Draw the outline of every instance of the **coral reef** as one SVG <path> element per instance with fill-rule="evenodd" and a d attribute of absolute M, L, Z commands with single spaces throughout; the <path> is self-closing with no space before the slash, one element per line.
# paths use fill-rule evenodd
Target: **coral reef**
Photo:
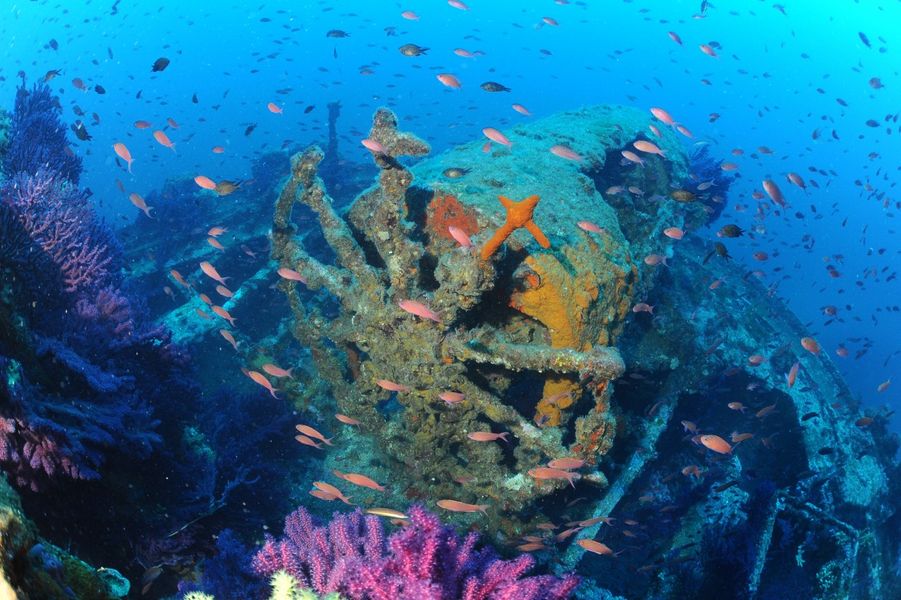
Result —
<path fill-rule="evenodd" d="M 69 149 L 66 139 L 66 128 L 60 119 L 61 107 L 48 86 L 44 83 L 36 83 L 29 92 L 23 80 L 22 85 L 18 87 L 8 134 L 8 142 L 3 156 L 2 169 L 9 177 L 23 172 L 33 174 L 44 168 L 51 168 L 63 178 L 73 184 L 78 183 L 82 167 L 81 159 Z"/>
<path fill-rule="evenodd" d="M 409 524 L 386 539 L 379 517 L 365 515 L 359 510 L 349 514 L 336 514 L 328 526 L 317 526 L 307 511 L 301 507 L 285 519 L 285 539 L 278 541 L 270 538 L 254 558 L 254 568 L 260 574 L 269 576 L 284 570 L 302 585 L 320 594 L 337 592 L 349 600 L 412 598 L 439 600 L 485 600 L 514 597 L 526 600 L 550 600 L 567 598 L 578 584 L 578 578 L 571 576 L 560 579 L 552 576 L 522 577 L 535 563 L 528 554 L 509 561 L 499 560 L 490 548 L 474 550 L 479 536 L 472 532 L 462 541 L 450 527 L 442 526 L 438 518 L 416 505 L 409 509 Z"/>

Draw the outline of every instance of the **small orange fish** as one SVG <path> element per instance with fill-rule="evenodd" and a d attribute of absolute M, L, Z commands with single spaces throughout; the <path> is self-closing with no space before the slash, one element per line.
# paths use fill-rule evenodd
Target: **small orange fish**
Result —
<path fill-rule="evenodd" d="M 211 151 L 215 154 L 221 154 L 225 152 L 225 148 L 222 146 L 214 146 Z"/>
<path fill-rule="evenodd" d="M 729 402 L 727 405 L 728 408 L 743 413 L 748 409 L 743 403 L 739 402 Z"/>
<path fill-rule="evenodd" d="M 665 158 L 665 155 L 661 149 L 655 144 L 651 142 L 644 140 L 638 140 L 633 143 L 633 147 L 642 152 L 650 154 L 655 154 Z"/>
<path fill-rule="evenodd" d="M 473 247 L 473 243 L 467 233 L 463 230 L 455 226 L 451 225 L 452 226 L 448 226 L 448 231 L 453 238 L 461 247 L 465 248 L 469 248 Z"/>
<path fill-rule="evenodd" d="M 583 230 L 590 233 L 602 234 L 606 231 L 601 227 L 593 222 L 587 221 L 578 221 L 577 224 L 578 227 Z"/>
<path fill-rule="evenodd" d="M 489 505 L 486 504 L 482 505 L 471 504 L 451 499 L 443 499 L 436 502 L 439 507 L 452 512 L 465 512 L 469 513 L 476 512 L 481 512 L 487 515 L 486 510 Z"/>
<path fill-rule="evenodd" d="M 356 485 L 384 492 L 386 488 L 365 475 L 354 473 L 343 473 L 333 469 L 333 473 L 338 477 Z"/>
<path fill-rule="evenodd" d="M 595 540 L 585 539 L 581 539 L 576 543 L 581 547 L 586 550 L 593 553 L 604 556 L 618 556 L 613 551 L 613 550 L 603 543 Z"/>
<path fill-rule="evenodd" d="M 134 122 L 134 127 L 138 129 L 147 129 L 153 126 L 152 125 L 151 123 L 145 120 L 138 120 Z"/>
<path fill-rule="evenodd" d="M 800 364 L 797 360 L 792 366 L 789 372 L 786 376 L 787 384 L 789 389 L 793 386 L 796 380 L 799 370 Z"/>
<path fill-rule="evenodd" d="M 154 139 L 161 145 L 175 151 L 174 144 L 166 134 L 166 133 L 161 130 L 156 130 L 153 134 Z"/>
<path fill-rule="evenodd" d="M 153 208 L 147 206 L 145 200 L 141 196 L 136 193 L 131 193 L 129 196 L 131 203 L 142 211 L 148 218 L 152 218 L 149 211 Z"/>
<path fill-rule="evenodd" d="M 271 363 L 267 363 L 262 366 L 262 370 L 266 373 L 274 377 L 279 378 L 285 378 L 283 377 L 293 378 L 292 373 L 293 369 L 286 370 L 276 365 Z"/>
<path fill-rule="evenodd" d="M 507 442 L 509 441 L 506 436 L 508 436 L 510 432 L 497 433 L 478 431 L 480 432 L 472 432 L 467 434 L 467 438 L 474 441 L 481 442 L 490 442 L 500 440 Z"/>
<path fill-rule="evenodd" d="M 573 525 L 574 524 L 578 526 L 583 528 L 592 526 L 599 523 L 603 523 L 609 526 L 613 526 L 613 524 L 616 519 L 608 516 L 600 516 L 584 520 L 574 523 L 568 523 L 567 526 Z"/>
<path fill-rule="evenodd" d="M 172 128 L 177 129 L 179 128 L 179 124 L 172 118 L 168 116 L 167 121 L 167 122 Z"/>
<path fill-rule="evenodd" d="M 568 147 L 563 145 L 558 144 L 551 147 L 550 152 L 558 157 L 577 162 L 584 161 L 583 157 Z"/>
<path fill-rule="evenodd" d="M 346 415 L 339 413 L 338 412 L 335 416 L 336 419 L 342 423 L 353 426 L 357 426 L 362 425 L 360 421 Z"/>
<path fill-rule="evenodd" d="M 775 411 L 776 407 L 776 403 L 767 406 L 759 410 L 755 415 L 758 418 L 763 418 Z"/>
<path fill-rule="evenodd" d="M 178 270 L 172 269 L 169 274 L 176 282 L 190 290 L 191 286 L 184 278 Z"/>
<path fill-rule="evenodd" d="M 314 487 L 322 491 L 332 495 L 349 505 L 353 504 L 349 500 L 339 489 L 332 485 L 321 481 L 317 481 L 313 483 Z"/>
<path fill-rule="evenodd" d="M 203 273 L 212 279 L 224 285 L 226 284 L 227 277 L 222 277 L 211 263 L 204 261 L 198 264 L 199 265 Z"/>
<path fill-rule="evenodd" d="M 771 180 L 767 179 L 763 181 L 763 187 L 766 192 L 774 203 L 782 207 L 787 206 L 781 191 L 776 183 Z"/>
<path fill-rule="evenodd" d="M 748 362 L 749 366 L 758 366 L 766 361 L 765 357 L 759 354 L 755 354 L 748 357 Z"/>
<path fill-rule="evenodd" d="M 212 237 L 207 237 L 207 243 L 216 249 L 224 252 L 225 248 L 216 238 Z"/>
<path fill-rule="evenodd" d="M 283 109 L 273 102 L 270 102 L 267 104 L 267 108 L 271 113 L 276 114 L 281 114 L 283 113 Z"/>
<path fill-rule="evenodd" d="M 132 173 L 131 166 L 132 168 L 133 159 L 130 152 L 126 146 L 122 142 L 118 142 L 113 145 L 114 152 L 123 160 L 127 163 L 127 168 L 129 173 Z"/>
<path fill-rule="evenodd" d="M 274 388 L 264 375 L 256 371 L 247 371 L 248 377 L 254 382 L 268 390 L 272 397 L 278 399 L 276 393 L 278 390 Z"/>
<path fill-rule="evenodd" d="M 209 296 L 203 293 L 200 293 L 199 296 L 202 302 L 203 302 L 209 306 L 213 306 L 213 303 Z"/>
<path fill-rule="evenodd" d="M 516 546 L 517 550 L 521 552 L 533 552 L 543 550 L 548 550 L 549 548 L 540 542 L 530 542 Z"/>
<path fill-rule="evenodd" d="M 306 278 L 296 271 L 286 268 L 280 268 L 277 272 L 279 276 L 290 281 L 297 281 L 306 284 L 307 282 Z"/>
<path fill-rule="evenodd" d="M 236 340 L 232 334 L 228 331 L 224 329 L 220 329 L 219 332 L 222 337 L 231 344 L 233 348 L 237 351 L 238 349 Z"/>
<path fill-rule="evenodd" d="M 337 497 L 333 495 L 318 489 L 309 490 L 309 494 L 319 499 L 326 501 L 332 501 L 337 500 Z M 301 435 L 296 437 L 302 437 Z"/>
<path fill-rule="evenodd" d="M 621 154 L 625 159 L 629 161 L 640 165 L 644 164 L 643 160 L 638 155 L 631 151 L 627 150 L 622 150 Z"/>
<path fill-rule="evenodd" d="M 307 436 L 303 435 L 296 435 L 295 440 L 302 444 L 310 446 L 318 449 L 322 449 L 322 445 L 311 438 Z"/>
<path fill-rule="evenodd" d="M 699 49 L 705 54 L 712 57 L 716 57 L 718 56 L 714 48 L 707 44 L 700 44 Z"/>
<path fill-rule="evenodd" d="M 423 303 L 417 301 L 405 299 L 398 302 L 399 307 L 406 312 L 424 319 L 431 320 L 440 324 L 441 320 L 437 313 L 433 311 Z"/>
<path fill-rule="evenodd" d="M 819 354 L 821 349 L 818 343 L 814 338 L 808 337 L 803 337 L 800 342 L 802 346 L 805 349 L 815 355 Z"/>
<path fill-rule="evenodd" d="M 297 431 L 312 438 L 317 439 L 323 442 L 327 445 L 332 446 L 331 438 L 327 438 L 320 432 L 314 428 L 307 425 L 301 424 L 297 424 L 295 427 Z"/>
<path fill-rule="evenodd" d="M 215 289 L 217 293 L 226 298 L 231 298 L 235 295 L 229 289 L 222 285 L 217 285 Z"/>
<path fill-rule="evenodd" d="M 661 108 L 656 107 L 652 107 L 650 111 L 652 115 L 667 125 L 674 126 L 675 122 L 672 116 L 665 110 Z"/>
<path fill-rule="evenodd" d="M 413 11 L 409 10 L 408 10 L 401 12 L 401 17 L 408 20 L 419 20 L 420 17 Z"/>
<path fill-rule="evenodd" d="M 668 237 L 672 239 L 679 240 L 683 239 L 684 235 L 684 231 L 680 228 L 676 227 L 668 227 L 663 230 L 663 234 Z"/>
<path fill-rule="evenodd" d="M 737 445 L 737 444 L 752 438 L 754 437 L 754 433 L 744 433 L 732 432 L 730 438 L 732 443 Z"/>
<path fill-rule="evenodd" d="M 547 467 L 536 467 L 528 471 L 527 474 L 532 477 L 539 480 L 558 479 L 566 479 L 574 489 L 574 480 L 581 477 L 578 473 L 574 473 L 566 470 Z"/>
<path fill-rule="evenodd" d="M 210 228 L 206 235 L 213 237 L 217 237 L 228 231 L 228 229 L 224 227 L 219 226 L 215 226 Z"/>
<path fill-rule="evenodd" d="M 195 313 L 202 318 L 206 320 L 210 320 L 214 318 L 209 314 L 199 308 L 195 308 Z"/>
<path fill-rule="evenodd" d="M 216 183 L 208 177 L 201 175 L 199 175 L 194 178 L 195 183 L 200 187 L 207 190 L 216 190 Z"/>
<path fill-rule="evenodd" d="M 525 116 L 531 116 L 532 113 L 525 107 L 523 105 L 519 104 L 513 104 L 512 107 L 515 111 Z"/>
<path fill-rule="evenodd" d="M 722 438 L 716 435 L 710 434 L 700 435 L 700 443 L 709 449 L 720 454 L 728 454 L 732 452 L 732 446 Z"/>
<path fill-rule="evenodd" d="M 439 81 L 440 82 L 447 87 L 455 89 L 461 89 L 461 84 L 458 78 L 451 74 L 447 73 L 443 73 L 436 76 Z"/>
<path fill-rule="evenodd" d="M 404 393 L 410 392 L 410 387 L 388 380 L 384 379 L 380 379 L 375 382 L 379 387 L 388 391 Z"/>
<path fill-rule="evenodd" d="M 877 386 L 877 392 L 880 393 L 884 392 L 890 387 L 891 383 L 891 379 L 887 379 L 887 380 L 883 382 Z"/>
<path fill-rule="evenodd" d="M 498 130 L 494 128 L 489 127 L 482 130 L 483 134 L 490 140 L 505 146 L 512 147 L 512 142 L 503 134 Z"/>
<path fill-rule="evenodd" d="M 548 467 L 556 469 L 569 470 L 578 469 L 582 467 L 586 464 L 584 460 L 570 457 L 563 457 L 565 458 L 554 459 L 547 463 Z"/>
<path fill-rule="evenodd" d="M 451 391 L 444 391 L 439 394 L 439 398 L 445 402 L 451 405 L 460 403 L 465 399 L 465 395 L 463 393 Z"/>

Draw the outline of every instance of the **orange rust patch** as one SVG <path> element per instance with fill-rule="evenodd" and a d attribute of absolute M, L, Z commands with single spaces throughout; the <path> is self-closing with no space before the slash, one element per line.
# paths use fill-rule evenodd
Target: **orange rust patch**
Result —
<path fill-rule="evenodd" d="M 427 228 L 430 233 L 447 240 L 454 241 L 448 230 L 448 226 L 454 226 L 464 231 L 467 235 L 472 236 L 478 233 L 479 229 L 475 211 L 463 205 L 455 196 L 437 191 L 426 208 Z"/>

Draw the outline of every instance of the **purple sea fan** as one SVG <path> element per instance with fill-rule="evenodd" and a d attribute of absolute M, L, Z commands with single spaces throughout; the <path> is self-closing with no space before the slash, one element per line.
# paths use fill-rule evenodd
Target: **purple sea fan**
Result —
<path fill-rule="evenodd" d="M 472 533 L 462 540 L 451 527 L 442 525 L 438 518 L 418 505 L 409 510 L 410 524 L 389 537 L 386 544 L 381 522 L 375 516 L 364 516 L 360 510 L 347 514 L 335 514 L 329 526 L 319 526 L 302 506 L 286 518 L 285 538 L 277 540 L 270 537 L 254 558 L 253 565 L 258 574 L 269 576 L 279 570 L 286 570 L 302 584 L 320 594 L 337 592 L 350 600 L 559 600 L 568 598 L 578 584 L 578 578 L 572 574 L 561 579 L 553 576 L 522 577 L 535 563 L 528 554 L 509 561 L 499 559 L 491 548 L 475 549 L 479 535 Z"/>
<path fill-rule="evenodd" d="M 42 83 L 35 85 L 30 91 L 25 87 L 24 82 L 17 90 L 9 137 L 9 142 L 3 161 L 3 169 L 9 178 L 21 173 L 35 174 L 39 169 L 51 169 L 70 182 L 77 185 L 82 168 L 82 161 L 68 148 L 65 125 L 60 121 L 61 107 L 48 86 Z"/>
<path fill-rule="evenodd" d="M 0 203 L 4 212 L 9 214 L 5 218 L 14 219 L 30 245 L 21 247 L 20 253 L 32 252 L 37 248 L 60 270 L 67 293 L 97 289 L 109 281 L 112 276 L 110 269 L 114 254 L 109 242 L 109 234 L 95 216 L 89 205 L 87 196 L 74 185 L 52 171 L 40 168 L 35 174 L 20 173 L 5 183 L 0 192 Z M 23 258 L 11 256 L 11 262 L 30 262 Z M 15 250 L 10 248 L 3 253 L 13 254 Z"/>

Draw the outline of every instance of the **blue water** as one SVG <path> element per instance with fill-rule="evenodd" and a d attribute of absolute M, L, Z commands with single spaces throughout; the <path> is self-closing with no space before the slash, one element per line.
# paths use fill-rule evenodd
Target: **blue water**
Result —
<path fill-rule="evenodd" d="M 901 283 L 897 278 L 901 257 L 896 219 L 901 207 L 901 130 L 899 36 L 901 1 L 828 2 L 805 0 L 727 2 L 665 1 L 466 0 L 469 10 L 455 10 L 443 0 L 369 0 L 262 2 L 159 1 L 4 2 L 0 9 L 0 105 L 11 109 L 21 70 L 31 85 L 53 69 L 62 72 L 49 83 L 61 102 L 67 125 L 81 117 L 94 140 L 70 141 L 85 165 L 81 185 L 90 188 L 96 210 L 118 228 L 134 223 L 140 212 L 127 200 L 130 192 L 146 196 L 175 177 L 248 180 L 253 162 L 268 151 L 326 143 L 328 102 L 341 102 L 340 141 L 344 159 L 371 166 L 371 154 L 362 145 L 377 106 L 390 106 L 405 129 L 429 141 L 433 154 L 481 137 L 483 127 L 505 128 L 580 106 L 604 103 L 664 108 L 692 132 L 686 150 L 709 144 L 713 156 L 740 165 L 722 217 L 701 234 L 713 241 L 720 226 L 735 222 L 749 233 L 728 245 L 734 260 L 760 273 L 764 282 L 806 325 L 866 407 L 897 409 L 901 380 L 878 392 L 879 385 L 897 378 L 901 359 Z M 762 180 L 777 180 L 790 206 L 781 216 L 754 217 Z M 130 174 L 117 162 L 112 145 L 125 142 L 135 160 Z M 429 48 L 425 56 L 405 57 L 397 49 L 408 42 Z M 435 76 L 450 72 L 462 82 L 461 90 L 445 88 Z M 508 93 L 487 93 L 478 86 L 489 79 L 513 89 Z M 167 133 L 176 151 L 160 146 L 151 135 L 158 128 Z M 153 73 L 150 66 L 161 56 L 172 61 L 163 72 Z M 801 175 L 806 191 L 785 179 L 789 171 Z M 514 102 L 529 108 L 531 118 L 513 111 Z M 328 30 L 347 31 L 349 38 L 326 37 Z M 455 55 L 455 48 L 477 53 L 472 59 Z M 716 58 L 701 52 L 700 43 L 714 47 Z M 89 90 L 75 89 L 72 78 L 81 78 Z M 138 119 L 153 123 L 150 129 L 135 129 Z M 415 11 L 418 20 L 403 19 L 404 10 Z M 823 313 L 826 306 L 838 307 L 835 317 Z M 893 429 L 901 431 L 901 418 L 893 417 Z M 275 102 L 282 114 L 266 109 Z M 768 261 L 753 258 L 765 251 Z"/>
<path fill-rule="evenodd" d="M 119 178 L 128 191 L 145 195 L 172 176 L 205 174 L 213 178 L 248 179 L 251 161 L 261 153 L 288 145 L 325 141 L 326 103 L 341 101 L 344 156 L 364 162 L 369 157 L 362 145 L 374 107 L 388 105 L 436 151 L 478 137 L 483 126 L 505 127 L 528 119 L 509 109 L 513 101 L 525 106 L 537 117 L 595 102 L 664 107 L 693 132 L 695 143 L 711 143 L 715 155 L 740 163 L 740 182 L 732 187 L 729 209 L 723 219 L 753 230 L 753 192 L 765 176 L 779 180 L 792 206 L 784 220 L 766 219 L 765 232 L 731 245 L 733 256 L 761 269 L 829 353 L 845 343 L 852 355 L 836 361 L 857 397 L 869 404 L 892 402 L 898 386 L 879 396 L 875 389 L 898 369 L 899 296 L 897 231 L 899 128 L 883 119 L 898 114 L 896 89 L 900 85 L 894 23 L 901 22 L 901 6 L 897 2 L 823 3 L 812 0 L 783 3 L 784 14 L 768 2 L 716 3 L 699 18 L 700 2 L 525 2 L 472 0 L 469 11 L 456 10 L 440 1 L 407 3 L 354 1 L 261 3 L 195 2 L 118 3 L 93 1 L 84 3 L 4 2 L 0 31 L 7 43 L 0 54 L 0 103 L 10 107 L 20 69 L 33 80 L 54 68 L 64 73 L 53 81 L 71 123 L 73 104 L 82 107 L 93 142 L 74 144 L 85 160 L 85 179 L 104 215 L 118 224 L 132 221 L 138 213 L 115 185 Z M 116 168 L 111 145 L 124 141 L 135 159 L 133 176 Z M 396 50 L 405 42 L 431 48 L 425 56 L 407 58 Z M 790 170 L 820 185 L 803 191 L 784 180 Z M 443 87 L 435 76 L 444 72 L 454 73 L 464 85 L 458 91 Z M 487 94 L 477 86 L 488 79 L 512 88 L 509 94 Z M 75 77 L 106 89 L 106 95 L 76 90 L 69 82 Z M 149 134 L 158 128 L 166 130 L 177 152 L 158 145 Z M 831 279 L 824 265 L 839 255 L 841 278 Z M 172 61 L 166 71 L 151 74 L 151 64 L 163 55 Z M 838 320 L 827 326 L 822 306 L 839 306 Z M 698 44 L 718 42 L 717 59 L 701 53 Z M 484 56 L 464 59 L 453 54 L 455 48 L 484 52 Z M 764 265 L 750 258 L 758 249 L 772 256 Z M 150 120 L 154 129 L 136 131 L 133 121 Z M 350 38 L 326 38 L 330 29 L 345 30 Z M 775 153 L 750 158 L 760 145 Z M 403 10 L 414 10 L 420 20 L 402 19 Z M 266 109 L 273 101 L 285 111 L 279 116 Z M 867 82 L 877 76 L 885 87 L 874 90 Z M 681 47 L 668 38 L 670 30 L 681 36 Z M 857 32 L 865 32 L 873 47 L 865 47 Z M 227 151 L 218 156 L 209 150 L 219 144 Z M 743 157 L 730 157 L 735 147 L 746 151 Z M 871 118 L 881 123 L 876 129 L 864 124 Z M 545 25 L 545 16 L 555 19 L 560 26 Z M 736 215 L 736 203 L 750 208 Z M 165 126 L 172 117 L 180 128 Z"/>

